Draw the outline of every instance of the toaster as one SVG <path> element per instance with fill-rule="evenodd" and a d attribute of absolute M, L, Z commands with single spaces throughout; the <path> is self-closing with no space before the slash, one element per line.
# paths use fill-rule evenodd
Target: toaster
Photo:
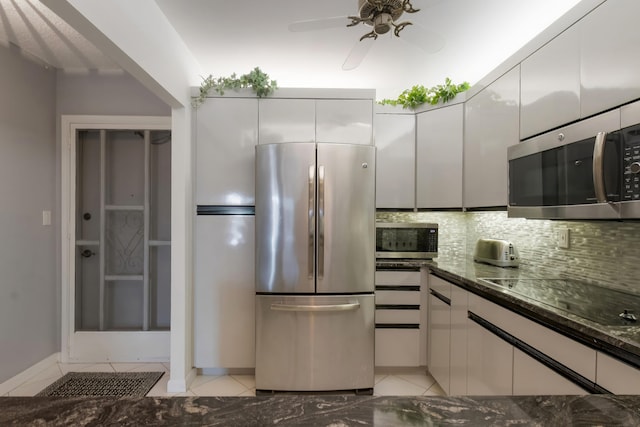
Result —
<path fill-rule="evenodd" d="M 479 239 L 476 244 L 474 255 L 474 261 L 485 263 L 501 267 L 518 267 L 519 263 L 519 255 L 515 246 L 510 242 L 505 240 L 491 239 Z"/>

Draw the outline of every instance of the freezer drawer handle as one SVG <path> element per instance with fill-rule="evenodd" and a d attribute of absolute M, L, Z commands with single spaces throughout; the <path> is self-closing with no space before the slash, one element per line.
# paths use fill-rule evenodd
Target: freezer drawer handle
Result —
<path fill-rule="evenodd" d="M 354 303 L 341 304 L 323 305 L 295 305 L 275 303 L 271 304 L 271 310 L 278 311 L 292 311 L 315 312 L 340 311 L 346 311 L 359 309 L 360 305 L 359 301 Z"/>

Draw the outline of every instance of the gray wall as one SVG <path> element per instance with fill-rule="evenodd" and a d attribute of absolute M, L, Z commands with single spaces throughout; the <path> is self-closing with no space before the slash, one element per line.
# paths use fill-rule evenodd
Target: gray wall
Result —
<path fill-rule="evenodd" d="M 168 106 L 129 75 L 123 72 L 104 73 L 95 71 L 71 74 L 50 68 L 26 56 L 17 48 L 0 45 L 0 188 L 0 383 L 8 379 L 60 350 L 60 157 L 60 119 L 62 114 L 87 115 L 152 115 L 171 116 L 171 111 Z M 52 226 L 42 226 L 42 210 L 52 210 Z"/>
<path fill-rule="evenodd" d="M 59 331 L 58 310 L 56 226 L 42 226 L 42 210 L 56 210 L 56 168 L 55 101 L 56 77 L 54 71 L 25 58 L 17 49 L 0 46 L 0 194 L 0 383 L 59 350 Z M 53 221 L 58 220 L 54 211 Z"/>
<path fill-rule="evenodd" d="M 100 72 L 94 71 L 71 73 L 59 70 L 57 77 L 57 115 L 128 115 L 171 116 L 171 108 L 139 83 L 131 76 L 123 71 Z"/>

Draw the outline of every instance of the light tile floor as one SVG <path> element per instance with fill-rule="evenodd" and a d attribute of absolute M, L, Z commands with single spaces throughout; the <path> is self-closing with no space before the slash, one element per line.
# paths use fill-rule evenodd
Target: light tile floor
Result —
<path fill-rule="evenodd" d="M 35 375 L 24 383 L 9 392 L 6 396 L 33 396 L 68 372 L 118 372 L 141 371 L 161 371 L 166 372 L 147 395 L 156 397 L 179 396 L 255 396 L 255 380 L 253 375 L 207 375 L 197 376 L 186 393 L 167 393 L 167 383 L 169 379 L 169 363 L 114 363 L 92 364 L 65 364 L 59 363 L 48 368 Z M 441 396 L 445 394 L 443 390 L 424 369 L 396 371 L 380 371 L 375 374 L 374 396 L 397 396 L 410 395 Z"/>

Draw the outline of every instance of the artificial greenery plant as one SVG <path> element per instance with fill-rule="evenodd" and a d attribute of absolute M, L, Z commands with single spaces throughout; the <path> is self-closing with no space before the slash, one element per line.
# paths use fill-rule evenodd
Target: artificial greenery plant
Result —
<path fill-rule="evenodd" d="M 409 89 L 404 90 L 396 99 L 383 99 L 377 103 L 384 105 L 400 105 L 404 108 L 416 108 L 424 103 L 428 103 L 434 105 L 441 101 L 444 103 L 449 101 L 455 97 L 458 93 L 466 91 L 470 86 L 468 82 L 464 82 L 458 85 L 452 84 L 451 80 L 447 77 L 443 85 L 437 85 L 428 89 L 422 85 L 416 85 Z"/>
<path fill-rule="evenodd" d="M 259 67 L 255 67 L 250 73 L 242 75 L 238 77 L 235 73 L 228 77 L 219 77 L 215 78 L 211 75 L 203 79 L 198 97 L 194 98 L 193 102 L 194 108 L 203 103 L 211 90 L 215 90 L 218 94 L 223 95 L 225 90 L 231 90 L 251 87 L 258 97 L 262 97 L 267 96 L 273 93 L 277 87 L 277 82 L 270 79 L 268 74 L 264 73 Z"/>

